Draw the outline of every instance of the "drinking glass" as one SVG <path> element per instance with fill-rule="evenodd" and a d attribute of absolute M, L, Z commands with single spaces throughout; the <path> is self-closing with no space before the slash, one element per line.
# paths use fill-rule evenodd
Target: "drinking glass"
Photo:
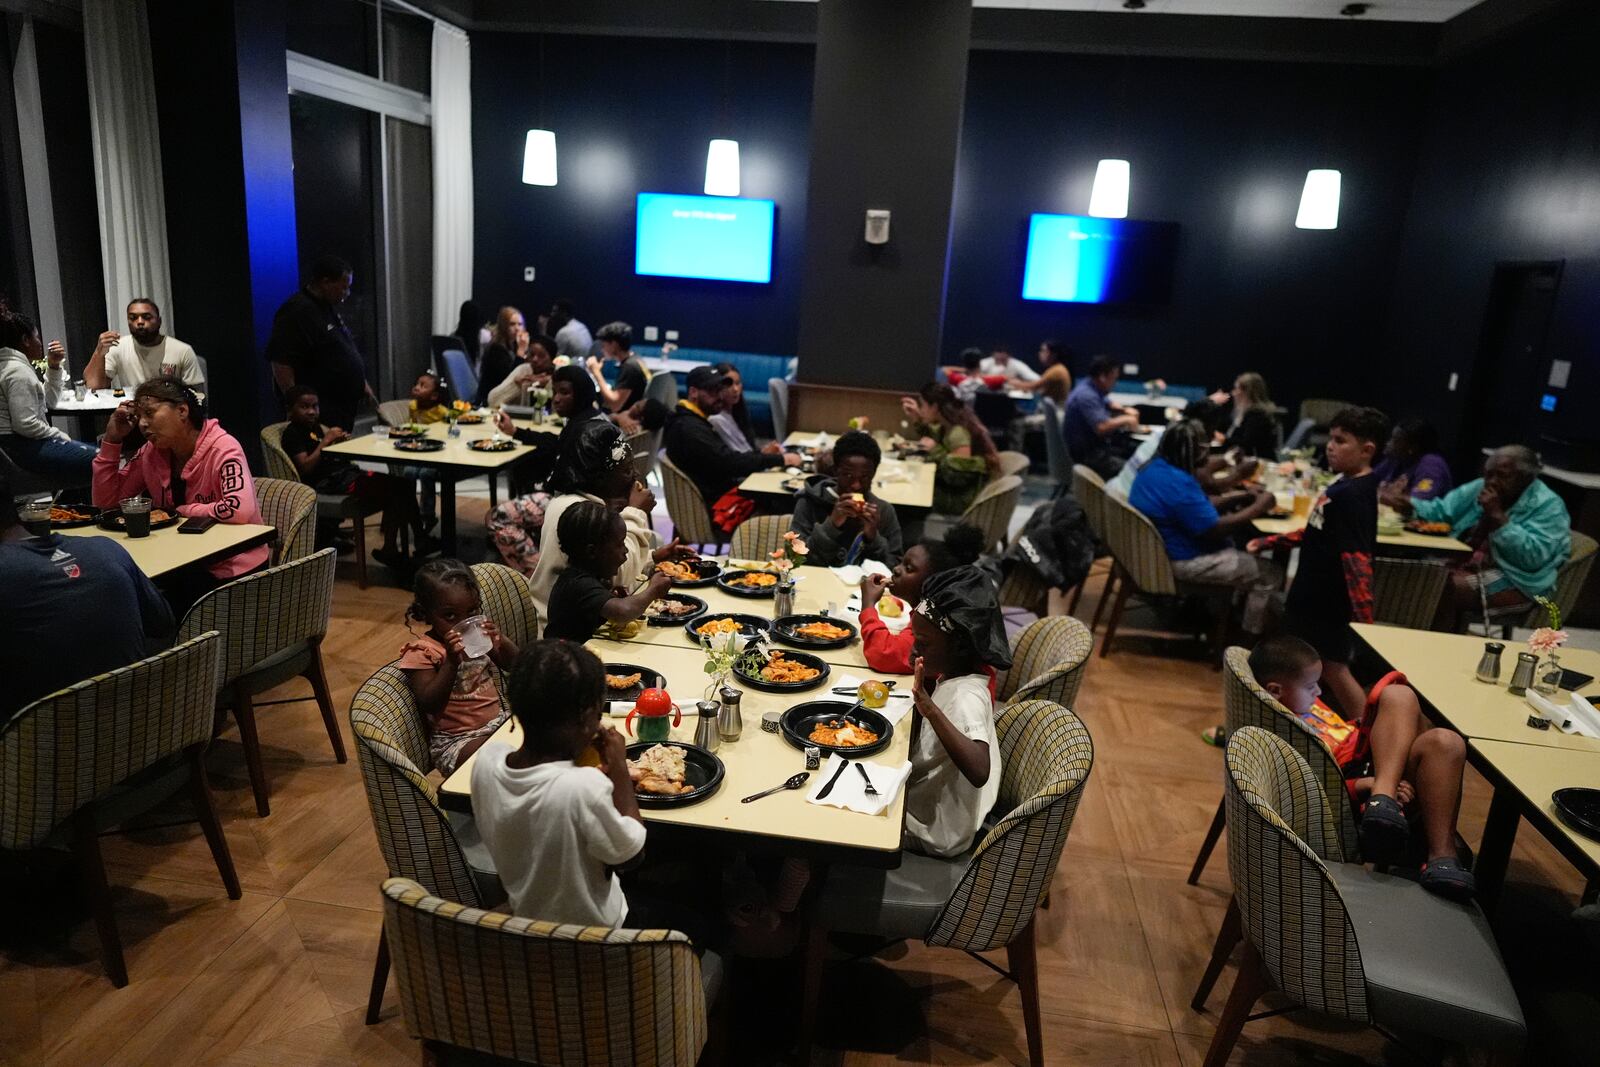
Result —
<path fill-rule="evenodd" d="M 486 656 L 493 649 L 493 642 L 483 629 L 483 625 L 487 620 L 487 616 L 480 614 L 465 619 L 455 627 L 456 631 L 462 638 L 463 648 L 467 658 L 474 659 Z"/>
<path fill-rule="evenodd" d="M 144 538 L 150 534 L 150 519 L 151 503 L 148 498 L 137 497 L 125 499 L 120 502 L 120 511 L 123 516 L 126 533 L 129 538 Z"/>
<path fill-rule="evenodd" d="M 21 523 L 31 536 L 44 536 L 50 533 L 52 502 L 48 498 L 24 503 L 19 510 Z"/>

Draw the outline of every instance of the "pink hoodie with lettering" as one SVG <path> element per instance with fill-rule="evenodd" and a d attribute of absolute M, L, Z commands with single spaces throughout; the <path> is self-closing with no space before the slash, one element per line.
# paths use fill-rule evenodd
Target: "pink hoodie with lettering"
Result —
<path fill-rule="evenodd" d="M 225 524 L 260 524 L 262 520 L 246 458 L 239 443 L 213 419 L 207 419 L 200 431 L 196 449 L 180 472 L 186 491 L 184 504 L 175 506 L 171 485 L 172 455 L 149 444 L 142 446 L 121 470 L 122 443 L 103 440 L 93 463 L 92 494 L 95 507 L 115 508 L 121 500 L 148 492 L 154 507 L 183 515 L 211 517 Z M 267 560 L 271 550 L 265 545 L 245 550 L 211 564 L 207 569 L 216 578 L 227 580 L 249 572 Z"/>

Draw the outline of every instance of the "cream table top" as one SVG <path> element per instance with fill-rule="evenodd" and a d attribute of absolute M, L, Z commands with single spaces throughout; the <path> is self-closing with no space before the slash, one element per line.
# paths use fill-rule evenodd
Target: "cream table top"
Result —
<path fill-rule="evenodd" d="M 1523 798 L 1525 816 L 1591 879 L 1600 873 L 1600 842 L 1575 831 L 1556 811 L 1550 797 L 1557 789 L 1572 787 L 1600 788 L 1600 752 L 1560 749 L 1474 738 L 1470 743 L 1482 763 L 1487 763 L 1500 778 L 1496 788 L 1510 787 Z"/>
<path fill-rule="evenodd" d="M 1470 553 L 1471 547 L 1454 537 L 1425 535 L 1403 530 L 1398 534 L 1377 534 L 1377 541 L 1379 545 L 1425 552 L 1446 553 Z M 1254 528 L 1265 535 L 1288 533 L 1306 526 L 1305 518 L 1288 517 L 1282 518 L 1261 517 L 1251 521 Z"/>
<path fill-rule="evenodd" d="M 275 539 L 277 530 L 269 525 L 218 523 L 201 534 L 182 534 L 176 525 L 152 532 L 146 538 L 131 538 L 123 533 L 103 530 L 95 526 L 55 531 L 65 536 L 102 536 L 118 541 L 146 576 L 153 579 L 187 566 L 208 563 Z"/>

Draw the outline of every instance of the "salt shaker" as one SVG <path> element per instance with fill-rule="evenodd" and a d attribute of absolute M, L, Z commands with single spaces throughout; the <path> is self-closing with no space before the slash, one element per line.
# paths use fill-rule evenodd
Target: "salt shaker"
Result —
<path fill-rule="evenodd" d="M 1514 695 L 1523 696 L 1529 687 L 1533 684 L 1538 657 L 1531 652 L 1520 652 L 1518 656 L 1511 682 L 1508 686 L 1508 690 Z"/>
<path fill-rule="evenodd" d="M 709 752 L 716 752 L 720 745 L 720 737 L 718 727 L 718 720 L 720 705 L 715 701 L 702 700 L 697 702 L 698 718 L 695 736 L 695 744 Z"/>
<path fill-rule="evenodd" d="M 1476 672 L 1476 679 L 1481 682 L 1489 684 L 1497 684 L 1499 679 L 1501 667 L 1501 655 L 1505 647 L 1501 642 L 1487 641 L 1485 645 Z"/>
<path fill-rule="evenodd" d="M 792 578 L 780 578 L 777 584 L 774 595 L 774 618 L 782 618 L 794 613 L 793 599 L 794 595 L 794 583 Z"/>
<path fill-rule="evenodd" d="M 740 738 L 742 731 L 741 691 L 724 685 L 719 691 L 721 702 L 717 722 L 718 732 L 722 741 L 732 743 Z"/>

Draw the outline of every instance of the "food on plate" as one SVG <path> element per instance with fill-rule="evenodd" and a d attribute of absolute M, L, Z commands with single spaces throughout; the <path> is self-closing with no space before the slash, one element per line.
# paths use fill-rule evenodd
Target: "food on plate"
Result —
<path fill-rule="evenodd" d="M 1413 520 L 1406 524 L 1407 528 L 1415 532 L 1425 534 L 1448 534 L 1452 528 L 1451 524 L 1444 522 L 1434 522 L 1418 520 Z"/>
<path fill-rule="evenodd" d="M 112 396 L 117 398 L 126 397 L 126 391 L 120 388 L 112 389 Z"/>
<path fill-rule="evenodd" d="M 836 640 L 851 636 L 851 630 L 827 622 L 815 621 L 794 628 L 794 635 L 825 640 Z"/>
<path fill-rule="evenodd" d="M 881 709 L 887 704 L 889 697 L 889 688 L 884 682 L 874 679 L 861 682 L 857 690 L 858 697 L 866 708 Z"/>
<path fill-rule="evenodd" d="M 669 560 L 658 563 L 656 567 L 657 572 L 665 574 L 675 581 L 692 581 L 697 580 L 701 577 L 698 571 L 689 563 Z"/>
<path fill-rule="evenodd" d="M 483 415 L 475 413 L 468 413 L 460 416 L 457 421 L 463 425 L 474 425 L 481 424 L 486 420 Z"/>
<path fill-rule="evenodd" d="M 664 599 L 658 599 L 651 602 L 645 611 L 646 615 L 653 618 L 670 617 L 679 617 L 697 612 L 701 609 L 695 604 L 683 601 Z"/>
<path fill-rule="evenodd" d="M 721 617 L 706 622 L 695 628 L 695 632 L 702 636 L 712 636 L 723 634 L 739 632 L 741 628 L 740 622 L 728 617 Z"/>
<path fill-rule="evenodd" d="M 819 676 L 821 671 L 792 659 L 786 658 L 780 650 L 772 653 L 765 666 L 761 669 L 760 674 L 763 680 L 779 683 L 792 683 L 809 681 Z"/>
<path fill-rule="evenodd" d="M 761 572 L 749 572 L 737 578 L 731 579 L 726 584 L 731 587 L 736 586 L 751 588 L 765 588 L 773 586 L 777 583 L 777 577 L 771 573 Z"/>
<path fill-rule="evenodd" d="M 808 740 L 818 744 L 839 747 L 857 747 L 875 743 L 880 736 L 875 732 L 862 726 L 840 720 L 830 720 L 826 723 L 819 723 L 812 729 Z"/>
<path fill-rule="evenodd" d="M 624 690 L 636 686 L 642 679 L 642 675 L 639 671 L 628 675 L 618 675 L 606 674 L 606 683 L 609 689 Z"/>
<path fill-rule="evenodd" d="M 50 512 L 51 523 L 87 522 L 94 518 L 92 514 L 65 507 L 53 506 Z"/>
<path fill-rule="evenodd" d="M 637 791 L 654 795 L 678 795 L 692 791 L 686 782 L 685 755 L 681 748 L 658 744 L 643 752 L 638 759 L 628 761 L 629 773 Z"/>

